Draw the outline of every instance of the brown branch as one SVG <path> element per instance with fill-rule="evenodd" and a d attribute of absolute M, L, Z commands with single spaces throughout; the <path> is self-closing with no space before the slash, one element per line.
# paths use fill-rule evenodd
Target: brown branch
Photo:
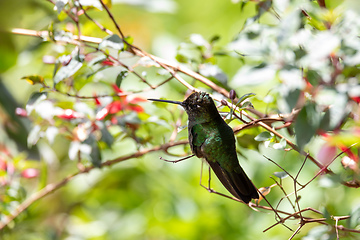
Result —
<path fill-rule="evenodd" d="M 325 0 L 317 0 L 318 3 L 320 7 L 325 8 L 326 8 Z"/>
<path fill-rule="evenodd" d="M 106 11 L 109 16 L 114 24 L 121 37 L 124 39 L 125 37 L 120 28 L 120 27 L 115 20 L 114 16 L 112 14 L 106 5 L 102 0 L 100 0 L 100 2 L 102 6 Z"/>

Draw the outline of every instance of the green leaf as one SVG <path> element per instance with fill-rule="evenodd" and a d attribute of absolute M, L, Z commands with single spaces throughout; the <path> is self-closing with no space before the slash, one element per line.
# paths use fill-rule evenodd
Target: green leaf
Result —
<path fill-rule="evenodd" d="M 126 70 L 122 71 L 117 75 L 116 80 L 116 84 L 118 87 L 119 89 L 124 78 L 126 78 L 127 74 L 128 76 L 128 71 L 124 71 Z"/>
<path fill-rule="evenodd" d="M 322 117 L 319 128 L 320 129 L 325 132 L 331 130 L 330 123 L 330 112 L 328 108 L 325 112 L 325 113 Z"/>
<path fill-rule="evenodd" d="M 248 98 L 249 98 L 256 95 L 257 94 L 252 93 L 248 93 L 246 94 L 245 94 L 239 98 L 238 102 L 236 103 L 236 107 L 237 106 L 242 102 Z"/>
<path fill-rule="evenodd" d="M 25 76 L 20 79 L 22 79 L 26 80 L 28 82 L 32 85 L 39 83 L 40 83 L 40 84 L 44 82 L 44 78 L 42 76 L 38 75 L 27 75 L 29 76 Z"/>
<path fill-rule="evenodd" d="M 129 36 L 128 36 L 124 38 L 124 43 L 126 40 L 126 42 L 124 48 L 125 51 L 129 50 L 129 48 L 132 48 L 128 45 L 129 44 L 132 44 L 134 40 L 133 37 Z M 126 43 L 128 43 L 127 45 Z"/>
<path fill-rule="evenodd" d="M 100 149 L 98 143 L 96 139 L 93 135 L 91 135 L 83 142 L 86 144 L 90 146 L 91 147 L 90 158 L 92 165 L 99 168 L 100 166 L 101 168 L 101 154 Z"/>
<path fill-rule="evenodd" d="M 286 96 L 285 97 L 286 107 L 285 111 L 288 113 L 291 113 L 293 108 L 295 107 L 299 99 L 299 98 L 301 91 L 298 89 L 293 89 L 295 90 L 290 90 Z"/>
<path fill-rule="evenodd" d="M 243 103 L 241 109 L 240 107 L 241 110 L 247 108 L 254 108 L 254 107 L 250 101 L 247 101 Z"/>
<path fill-rule="evenodd" d="M 283 179 L 289 176 L 286 172 L 282 171 L 283 172 L 274 172 L 273 175 L 281 179 Z"/>
<path fill-rule="evenodd" d="M 11 67 L 16 64 L 16 62 L 18 55 L 18 51 L 17 53 L 14 41 L 15 42 L 12 38 L 14 37 L 12 33 L 4 31 L 1 32 L 0 43 L 0 50 L 1 54 L 0 63 L 0 73 L 4 72 Z"/>
<path fill-rule="evenodd" d="M 329 106 L 329 108 L 323 117 L 321 124 L 323 130 L 331 130 L 339 126 L 347 115 L 349 111 L 347 107 L 348 103 L 348 97 L 345 93 L 340 93 L 333 89 L 325 89 L 318 92 L 316 99 L 316 103 L 319 105 Z"/>
<path fill-rule="evenodd" d="M 124 45 L 123 41 L 118 35 L 114 34 L 115 35 L 112 35 L 105 37 L 101 43 L 99 44 L 99 48 L 102 49 L 109 47 L 110 48 L 117 50 L 122 50 L 124 49 Z"/>
<path fill-rule="evenodd" d="M 114 141 L 114 138 L 110 133 L 105 125 L 100 129 L 102 135 L 101 136 L 101 141 L 105 142 L 109 148 L 110 147 L 111 147 Z"/>
<path fill-rule="evenodd" d="M 73 75 L 81 68 L 83 64 L 82 61 L 78 61 L 82 58 L 79 56 L 71 59 L 71 60 L 67 65 L 60 68 L 56 73 L 53 80 L 54 80 L 54 86 L 65 79 Z"/>
<path fill-rule="evenodd" d="M 213 36 L 210 40 L 210 44 L 214 44 L 216 42 L 220 40 L 220 36 L 218 35 Z"/>
<path fill-rule="evenodd" d="M 55 3 L 55 9 L 56 9 L 58 14 L 60 14 L 63 9 L 65 6 L 67 2 L 68 1 L 62 0 L 57 0 Z"/>
<path fill-rule="evenodd" d="M 353 229 L 357 229 L 360 224 L 360 206 L 356 206 L 352 211 L 350 215 L 350 217 L 351 218 L 347 219 L 347 224 L 349 228 Z"/>
<path fill-rule="evenodd" d="M 319 114 L 316 109 L 316 105 L 313 103 L 309 103 L 302 108 L 297 117 L 295 124 L 296 140 L 299 148 L 302 150 L 304 147 L 311 139 L 315 134 L 317 129 L 318 129 L 320 117 Z"/>
<path fill-rule="evenodd" d="M 310 84 L 314 86 L 318 86 L 321 79 L 321 78 L 320 74 L 316 71 L 312 70 L 308 70 L 307 73 L 307 79 L 310 83 Z"/>
<path fill-rule="evenodd" d="M 286 140 L 284 139 L 286 138 L 282 138 L 279 143 L 272 144 L 274 145 L 272 146 L 274 149 L 281 150 L 285 149 L 285 148 L 287 144 Z"/>
<path fill-rule="evenodd" d="M 261 133 L 254 138 L 256 141 L 264 141 L 270 139 L 268 138 L 272 138 L 272 135 L 268 132 L 263 132 Z"/>
<path fill-rule="evenodd" d="M 176 60 L 181 63 L 185 63 L 189 62 L 189 61 L 188 57 L 182 54 L 178 53 L 177 53 L 175 57 Z"/>
<path fill-rule="evenodd" d="M 100 168 L 101 166 L 101 154 L 99 146 L 97 142 L 98 141 L 93 141 L 91 147 L 91 151 L 90 155 L 92 164 L 96 167 Z"/>

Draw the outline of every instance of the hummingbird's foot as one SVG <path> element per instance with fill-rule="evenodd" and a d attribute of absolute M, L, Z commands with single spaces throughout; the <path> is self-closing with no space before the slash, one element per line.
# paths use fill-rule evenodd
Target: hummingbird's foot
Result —
<path fill-rule="evenodd" d="M 175 163 L 188 159 L 195 156 L 194 154 L 180 159 L 174 160 L 169 160 L 165 159 L 162 157 L 160 157 L 160 159 L 166 162 L 170 162 Z"/>
<path fill-rule="evenodd" d="M 239 199 L 232 196 L 227 195 L 216 191 L 213 189 L 209 187 L 204 186 L 204 185 L 201 184 L 199 185 L 206 189 L 209 193 L 213 193 L 221 196 L 224 197 L 234 200 L 238 202 L 240 202 L 244 203 L 243 201 Z"/>

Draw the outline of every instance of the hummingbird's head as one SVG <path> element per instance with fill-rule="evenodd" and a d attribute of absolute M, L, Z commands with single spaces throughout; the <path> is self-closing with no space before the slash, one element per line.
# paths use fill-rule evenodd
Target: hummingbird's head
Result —
<path fill-rule="evenodd" d="M 205 119 L 211 119 L 220 116 L 214 103 L 213 100 L 208 93 L 202 92 L 194 92 L 186 99 L 183 102 L 167 100 L 155 99 L 149 99 L 147 100 L 176 104 L 180 105 L 184 108 L 188 115 L 191 120 L 202 118 Z"/>
<path fill-rule="evenodd" d="M 185 110 L 189 116 L 190 117 L 194 116 L 195 117 L 200 117 L 211 118 L 216 116 L 219 115 L 219 114 L 213 100 L 208 93 L 204 92 L 194 92 L 186 99 L 181 103 L 181 105 Z"/>

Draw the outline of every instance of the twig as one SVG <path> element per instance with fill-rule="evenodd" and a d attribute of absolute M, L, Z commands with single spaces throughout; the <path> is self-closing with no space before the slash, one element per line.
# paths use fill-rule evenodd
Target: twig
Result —
<path fill-rule="evenodd" d="M 112 14 L 106 5 L 102 0 L 99 0 L 103 8 L 104 8 L 111 19 L 116 28 L 120 35 L 123 39 L 124 41 L 125 37 L 120 28 L 120 27 L 115 20 L 114 16 Z"/>

